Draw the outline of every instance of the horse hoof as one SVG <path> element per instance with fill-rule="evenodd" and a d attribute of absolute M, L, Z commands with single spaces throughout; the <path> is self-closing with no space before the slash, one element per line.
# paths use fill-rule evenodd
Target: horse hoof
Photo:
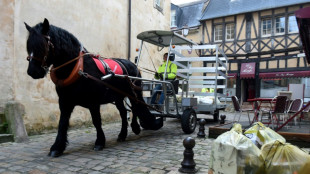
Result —
<path fill-rule="evenodd" d="M 137 124 L 133 124 L 132 122 L 131 127 L 133 132 L 137 135 L 139 135 L 141 131 L 140 125 L 136 123 Z"/>
<path fill-rule="evenodd" d="M 95 145 L 94 149 L 93 147 L 94 151 L 99 151 L 103 150 L 104 146 L 100 145 Z"/>
<path fill-rule="evenodd" d="M 137 135 L 139 135 L 141 131 L 140 127 L 135 127 L 137 128 L 132 128 L 132 131 Z"/>
<path fill-rule="evenodd" d="M 63 153 L 64 152 L 54 151 L 50 151 L 48 155 L 49 156 L 54 157 L 58 157 L 62 155 Z"/>

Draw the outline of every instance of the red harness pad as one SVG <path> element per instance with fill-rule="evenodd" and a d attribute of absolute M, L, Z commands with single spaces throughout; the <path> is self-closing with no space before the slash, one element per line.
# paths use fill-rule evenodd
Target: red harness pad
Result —
<path fill-rule="evenodd" d="M 115 61 L 111 59 L 103 59 L 104 62 L 109 66 L 113 73 L 114 72 L 116 74 L 123 75 L 123 71 L 120 65 Z M 103 65 L 100 61 L 99 59 L 95 58 L 92 59 L 95 61 L 95 62 L 99 70 L 105 75 L 107 74 Z"/>

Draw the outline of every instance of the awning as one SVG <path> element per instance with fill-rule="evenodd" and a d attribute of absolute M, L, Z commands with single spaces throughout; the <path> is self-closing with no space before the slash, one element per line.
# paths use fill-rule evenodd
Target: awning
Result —
<path fill-rule="evenodd" d="M 265 73 L 261 73 L 259 74 L 259 78 L 271 79 L 276 78 L 286 78 L 303 77 L 310 77 L 310 71 L 294 71 L 290 72 L 275 72 Z"/>
<path fill-rule="evenodd" d="M 237 77 L 237 73 L 229 73 L 227 77 L 231 79 L 236 79 Z"/>
<path fill-rule="evenodd" d="M 296 11 L 295 14 L 298 25 L 299 31 L 300 36 L 301 40 L 305 53 L 307 60 L 308 63 L 310 64 L 310 27 L 310 7 L 306 7 Z"/>
<path fill-rule="evenodd" d="M 242 63 L 241 66 L 240 75 L 240 79 L 251 78 L 255 78 L 255 62 L 251 62 L 253 63 Z"/>

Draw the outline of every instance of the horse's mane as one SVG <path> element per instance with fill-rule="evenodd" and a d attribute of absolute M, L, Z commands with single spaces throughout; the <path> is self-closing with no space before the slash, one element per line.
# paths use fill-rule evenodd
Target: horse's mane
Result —
<path fill-rule="evenodd" d="M 56 26 L 52 25 L 51 24 L 49 30 L 48 35 L 51 37 L 51 41 L 55 47 L 55 52 L 57 55 L 57 51 L 61 51 L 58 53 L 64 54 L 63 50 L 67 52 L 65 54 L 69 56 L 69 55 L 78 56 L 80 49 L 80 45 L 81 45 L 78 39 L 72 34 L 66 30 Z M 41 23 L 38 24 L 33 27 L 33 28 L 37 34 L 36 33 L 37 37 L 34 35 L 32 38 L 32 42 L 36 45 L 34 46 L 43 45 L 41 44 L 35 44 L 36 40 L 38 41 L 39 40 L 43 38 L 41 36 L 39 37 L 38 33 L 42 33 L 41 32 L 43 28 L 43 24 Z M 39 48 L 36 49 L 43 50 L 45 49 Z M 31 42 L 30 45 L 31 47 Z"/>

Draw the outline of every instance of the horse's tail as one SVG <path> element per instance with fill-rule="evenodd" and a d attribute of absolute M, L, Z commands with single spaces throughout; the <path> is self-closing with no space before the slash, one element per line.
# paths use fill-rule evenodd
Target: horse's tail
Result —
<path fill-rule="evenodd" d="M 163 120 L 162 118 L 158 119 L 151 113 L 145 102 L 143 98 L 142 87 L 142 81 L 140 80 L 132 80 L 132 84 L 134 85 L 134 92 L 139 102 L 138 102 L 131 100 L 132 110 L 133 115 L 138 117 L 140 122 L 140 125 L 145 129 L 157 130 L 161 128 L 163 125 Z M 137 77 L 141 78 L 141 72 L 137 66 L 133 63 L 127 60 L 121 59 L 116 59 L 119 61 L 123 64 L 125 68 L 128 73 L 128 75 Z"/>
<path fill-rule="evenodd" d="M 134 83 L 134 85 L 139 86 L 141 90 L 139 90 L 139 89 L 135 91 L 137 95 L 137 98 L 141 103 L 136 104 L 133 109 L 134 115 L 135 113 L 138 117 L 140 122 L 141 127 L 142 127 L 145 129 L 156 130 L 160 129 L 163 125 L 163 118 L 156 119 L 156 118 L 150 111 L 145 102 L 143 98 L 142 87 L 141 80 L 136 80 Z M 137 77 L 142 77 L 141 74 L 141 72 L 139 68 L 137 68 Z"/>
<path fill-rule="evenodd" d="M 141 101 L 141 102 L 132 105 L 132 110 L 134 115 L 138 116 L 140 123 L 141 127 L 142 127 L 145 129 L 153 130 L 157 130 L 161 128 L 163 125 L 163 119 L 162 117 L 157 119 L 156 118 L 150 111 L 148 107 L 147 107 L 142 95 L 142 91 L 138 92 L 137 93 L 137 97 L 139 101 Z"/>

